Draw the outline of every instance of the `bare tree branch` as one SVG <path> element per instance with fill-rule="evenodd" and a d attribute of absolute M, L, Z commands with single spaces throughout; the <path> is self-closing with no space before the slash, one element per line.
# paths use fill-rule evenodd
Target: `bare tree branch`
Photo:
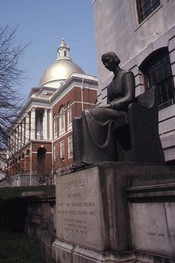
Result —
<path fill-rule="evenodd" d="M 4 27 L 0 27 L 0 158 L 4 159 L 4 151 L 7 147 L 8 139 L 10 135 L 9 128 L 14 122 L 18 112 L 21 106 L 21 102 L 22 102 L 20 93 L 19 88 L 22 83 L 21 82 L 24 73 L 19 67 L 19 61 L 20 57 L 25 49 L 27 45 L 22 47 L 21 45 L 16 45 L 16 40 L 15 42 L 17 28 L 12 29 L 8 26 Z"/>

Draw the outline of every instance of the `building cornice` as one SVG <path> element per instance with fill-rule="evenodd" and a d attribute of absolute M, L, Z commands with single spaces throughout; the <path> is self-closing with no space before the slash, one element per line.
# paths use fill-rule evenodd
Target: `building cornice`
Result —
<path fill-rule="evenodd" d="M 58 90 L 50 99 L 50 102 L 52 105 L 55 104 L 55 100 L 59 97 L 61 97 L 65 96 L 65 92 L 66 93 L 75 87 L 82 88 L 83 85 L 83 89 L 88 89 L 97 90 L 98 86 L 98 78 L 94 76 L 82 74 L 75 73 L 71 75 L 66 81 Z M 84 86 L 85 84 L 87 85 L 89 84 L 94 86 L 92 87 L 93 86 L 90 87 Z"/>

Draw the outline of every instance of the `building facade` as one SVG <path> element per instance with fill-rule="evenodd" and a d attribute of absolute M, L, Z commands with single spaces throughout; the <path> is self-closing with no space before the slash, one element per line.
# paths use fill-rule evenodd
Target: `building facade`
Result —
<path fill-rule="evenodd" d="M 82 110 L 88 107 L 94 107 L 96 101 L 97 91 L 97 77 L 85 74 L 80 67 L 73 62 L 69 55 L 70 50 L 63 38 L 57 52 L 57 57 L 56 62 L 49 66 L 42 75 L 40 81 L 40 86 L 32 89 L 26 102 L 19 113 L 13 126 L 11 126 L 8 153 L 7 171 L 8 179 L 2 183 L 16 186 L 27 185 L 52 184 L 54 179 L 55 174 L 70 171 L 73 159 L 72 132 L 72 121 L 74 117 L 81 116 Z"/>
<path fill-rule="evenodd" d="M 146 90 L 156 85 L 159 93 L 159 131 L 162 144 L 164 150 L 165 158 L 167 163 L 175 163 L 175 91 L 174 87 L 175 79 L 175 18 L 174 13 L 175 5 L 175 1 L 169 0 L 107 0 L 92 0 L 94 16 L 94 22 L 96 42 L 97 62 L 98 77 L 100 89 L 98 91 L 98 103 L 104 103 L 106 100 L 106 86 L 112 78 L 109 72 L 105 69 L 100 60 L 102 54 L 111 51 L 115 51 L 121 60 L 120 66 L 127 70 L 130 70 L 134 73 L 136 82 L 136 96 L 141 94 Z"/>

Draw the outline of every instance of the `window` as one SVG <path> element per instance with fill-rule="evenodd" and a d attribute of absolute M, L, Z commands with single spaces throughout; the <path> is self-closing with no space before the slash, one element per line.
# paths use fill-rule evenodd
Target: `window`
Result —
<path fill-rule="evenodd" d="M 60 135 L 64 133 L 65 131 L 65 112 L 63 106 L 60 110 L 59 115 L 59 133 Z"/>
<path fill-rule="evenodd" d="M 68 158 L 71 158 L 73 155 L 73 147 L 72 140 L 72 136 L 69 136 L 68 139 Z"/>
<path fill-rule="evenodd" d="M 72 127 L 72 111 L 71 104 L 69 101 L 67 108 L 67 119 L 68 129 L 71 129 Z"/>
<path fill-rule="evenodd" d="M 44 110 L 42 109 L 37 109 L 36 112 L 36 138 L 39 139 L 43 139 L 43 118 Z"/>
<path fill-rule="evenodd" d="M 56 114 L 54 114 L 53 119 L 53 137 L 56 138 L 57 136 L 57 118 Z"/>
<path fill-rule="evenodd" d="M 138 15 L 139 23 L 140 23 L 154 11 L 160 4 L 160 0 L 136 0 Z"/>
<path fill-rule="evenodd" d="M 160 108 L 170 105 L 167 102 L 175 98 L 174 84 L 173 79 L 170 61 L 168 51 L 167 49 L 162 49 L 157 52 L 154 52 L 149 59 L 146 60 L 146 62 L 142 63 L 141 70 L 143 73 L 145 77 L 145 84 L 146 88 L 150 88 L 155 85 L 158 87 L 159 92 L 159 102 Z"/>
<path fill-rule="evenodd" d="M 55 162 L 58 158 L 58 149 L 57 144 L 54 144 L 53 147 L 53 158 Z"/>
<path fill-rule="evenodd" d="M 38 174 L 42 174 L 45 169 L 45 162 L 46 154 L 46 150 L 45 148 L 41 146 L 42 147 L 38 148 L 37 153 L 37 172 Z"/>
<path fill-rule="evenodd" d="M 60 143 L 60 159 L 63 160 L 64 160 L 64 156 L 65 152 L 63 151 L 65 151 L 64 146 L 64 141 L 63 139 Z"/>

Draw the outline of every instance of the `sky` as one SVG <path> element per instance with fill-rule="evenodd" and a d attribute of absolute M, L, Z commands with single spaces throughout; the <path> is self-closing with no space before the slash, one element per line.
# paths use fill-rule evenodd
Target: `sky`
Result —
<path fill-rule="evenodd" d="M 70 48 L 70 56 L 74 62 L 80 66 L 84 70 L 86 74 L 97 75 L 96 64 L 96 58 L 95 41 L 93 19 L 93 15 L 92 0 L 0 0 L 0 27 L 3 27 L 7 25 L 13 28 L 17 27 L 17 30 L 15 40 L 16 45 L 20 44 L 24 46 L 28 44 L 20 59 L 20 68 L 25 72 L 21 87 L 16 87 L 24 97 L 27 97 L 32 87 L 38 87 L 41 76 L 45 69 L 56 60 L 56 51 L 60 44 L 63 37 L 66 43 Z"/>

